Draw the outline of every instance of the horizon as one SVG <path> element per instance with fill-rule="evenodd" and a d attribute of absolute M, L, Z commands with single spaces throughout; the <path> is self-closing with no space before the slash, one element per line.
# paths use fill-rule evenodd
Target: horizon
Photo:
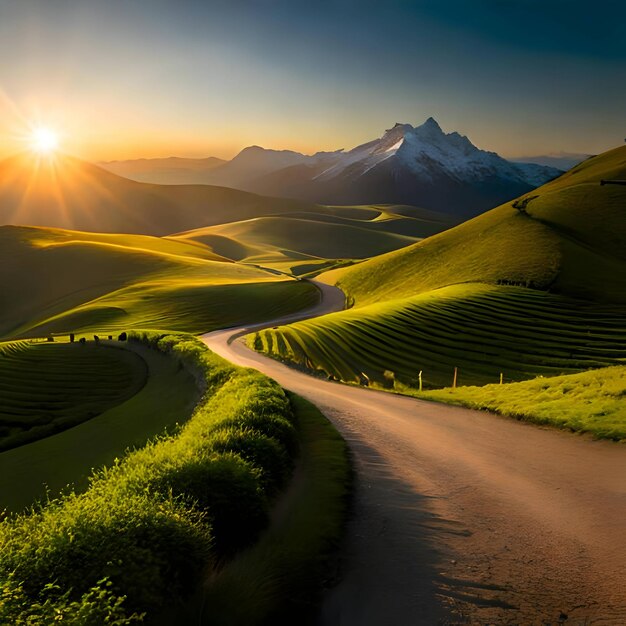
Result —
<path fill-rule="evenodd" d="M 172 156 L 230 158 L 249 145 L 311 153 L 351 148 L 374 138 L 399 120 L 415 125 L 432 115 L 447 132 L 458 131 L 478 146 L 510 158 L 558 153 L 596 154 L 621 144 L 623 137 L 623 103 L 626 99 L 625 60 L 619 19 L 626 9 L 614 0 L 601 0 L 593 14 L 577 10 L 583 3 L 562 1 L 508 3 L 486 0 L 468 5 L 460 0 L 376 3 L 329 0 L 313 7 L 281 0 L 257 2 L 141 1 L 128 5 L 60 0 L 52 6 L 42 0 L 27 0 L 14 5 L 0 5 L 0 51 L 4 59 L 19 59 L 20 63 L 4 62 L 0 94 L 2 157 L 18 151 L 26 128 L 38 124 L 58 129 L 64 151 L 94 162 Z"/>

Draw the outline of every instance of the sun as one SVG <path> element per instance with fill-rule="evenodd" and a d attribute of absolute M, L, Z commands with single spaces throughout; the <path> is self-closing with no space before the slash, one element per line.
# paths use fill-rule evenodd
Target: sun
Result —
<path fill-rule="evenodd" d="M 34 151 L 43 154 L 52 154 L 57 150 L 59 143 L 59 138 L 58 133 L 50 128 L 41 126 L 34 129 L 31 134 L 31 144 Z"/>

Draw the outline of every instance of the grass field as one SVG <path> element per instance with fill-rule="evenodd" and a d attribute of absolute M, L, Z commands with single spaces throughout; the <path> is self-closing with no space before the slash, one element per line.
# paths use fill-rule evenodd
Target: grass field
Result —
<path fill-rule="evenodd" d="M 45 416 L 64 426 L 65 416 L 83 418 L 87 410 L 87 420 L 52 435 L 46 431 L 32 434 L 44 436 L 40 439 L 0 453 L 0 510 L 19 511 L 47 495 L 54 497 L 69 484 L 79 491 L 85 488 L 93 468 L 110 465 L 129 448 L 141 447 L 151 438 L 187 419 L 199 397 L 199 392 L 192 376 L 171 359 L 135 344 L 116 344 L 112 347 L 63 343 L 46 344 L 19 342 L 17 354 L 12 360 L 20 369 L 3 373 L 11 377 L 11 389 L 7 390 L 2 379 L 0 397 L 11 404 L 1 404 L 0 416 L 4 417 L 8 407 L 42 418 L 39 408 L 45 408 Z M 0 349 L 4 354 L 16 344 L 0 344 Z M 69 374 L 71 378 L 58 379 L 59 374 Z M 128 379 L 118 378 L 122 373 L 130 375 Z M 4 357 L 0 357 L 0 367 L 4 367 Z M 113 364 L 113 370 L 102 371 Z M 33 364 L 29 371 L 26 364 Z"/>
<path fill-rule="evenodd" d="M 261 265 L 300 275 L 334 265 L 337 260 L 368 258 L 412 244 L 422 238 L 441 231 L 452 226 L 451 222 L 435 214 L 412 207 L 389 205 L 371 206 L 337 207 L 320 207 L 314 212 L 291 213 L 287 215 L 268 216 L 195 230 L 174 236 L 175 240 L 199 242 L 209 247 L 215 253 L 232 260 Z"/>
<path fill-rule="evenodd" d="M 498 381 L 501 373 L 506 381 L 519 381 L 540 375 L 551 376 L 626 363 L 626 188 L 599 185 L 600 178 L 626 178 L 626 148 L 621 147 L 584 162 L 565 175 L 529 194 L 518 208 L 511 202 L 465 223 L 413 245 L 357 264 L 322 274 L 320 280 L 338 285 L 347 293 L 350 310 L 262 332 L 250 339 L 251 345 L 278 358 L 344 381 L 362 382 L 366 380 L 389 385 L 392 378 L 415 387 L 421 370 L 425 387 L 451 386 L 455 366 L 459 385 L 482 385 Z"/>
<path fill-rule="evenodd" d="M 161 238 L 127 235 L 107 235 L 39 228 L 1 227 L 0 232 L 0 286 L 5 304 L 0 313 L 0 337 L 11 339 L 77 331 L 106 333 L 130 326 L 204 332 L 227 325 L 257 321 L 292 312 L 316 302 L 318 292 L 309 285 L 272 272 L 223 260 L 203 244 Z"/>
<path fill-rule="evenodd" d="M 0 345 L 0 451 L 34 441 L 77 425 L 108 410 L 132 397 L 146 384 L 148 373 L 145 362 L 131 351 L 89 344 L 34 343 L 23 341 Z"/>
<path fill-rule="evenodd" d="M 423 371 L 423 384 L 428 387 L 449 386 L 452 382 L 454 368 L 458 367 L 458 383 L 479 385 L 498 381 L 501 371 L 507 381 L 520 380 L 540 375 L 548 376 L 626 362 L 626 333 L 623 308 L 615 305 L 599 305 L 523 288 L 470 284 L 444 288 L 399 301 L 385 302 L 262 331 L 249 337 L 249 344 L 277 358 L 290 361 L 344 381 L 357 382 L 365 375 L 373 382 L 386 383 L 385 372 L 390 371 L 400 381 L 417 387 L 419 370 Z"/>
<path fill-rule="evenodd" d="M 27 513 L 0 519 L 0 623 L 43 624 L 59 621 L 81 624 L 112 623 L 123 626 L 158 615 L 161 610 L 187 602 L 211 571 L 214 578 L 221 565 L 254 541 L 268 522 L 270 506 L 289 480 L 300 443 L 291 402 L 276 383 L 257 372 L 236 367 L 213 354 L 194 336 L 133 333 L 131 339 L 140 349 L 153 350 L 175 366 L 195 377 L 205 392 L 191 419 L 174 431 L 116 459 L 113 465 L 96 473 L 84 493 L 69 493 Z M 317 455 L 333 463 L 309 470 L 306 481 L 312 491 L 297 492 L 316 508 L 314 518 L 302 520 L 301 511 L 290 510 L 289 521 L 281 532 L 284 542 L 271 533 L 274 563 L 270 570 L 274 576 L 289 576 L 282 566 L 292 567 L 294 588 L 307 596 L 312 581 L 319 586 L 324 570 L 320 565 L 340 533 L 344 517 L 347 468 L 344 443 L 316 412 L 312 418 L 310 409 L 302 411 L 307 447 L 303 462 L 310 465 Z M 309 560 L 301 561 L 291 534 L 304 532 L 313 542 L 304 548 Z M 239 605 L 255 602 L 243 599 L 236 584 L 229 589 L 231 600 Z M 265 600 L 278 609 L 275 595 L 269 594 Z M 250 565 L 250 573 L 263 564 L 256 558 Z M 25 449 L 56 438 L 52 437 L 21 447 Z M 95 423 L 96 418 L 67 432 Z M 204 604 L 205 615 L 212 615 L 211 607 Z"/>
<path fill-rule="evenodd" d="M 519 383 L 427 391 L 416 395 L 421 398 L 465 406 L 471 408 L 488 410 L 516 418 L 575 431 L 593 434 L 595 437 L 622 440 L 626 439 L 626 367 L 618 366 L 586 372 L 549 378 L 539 378 Z"/>

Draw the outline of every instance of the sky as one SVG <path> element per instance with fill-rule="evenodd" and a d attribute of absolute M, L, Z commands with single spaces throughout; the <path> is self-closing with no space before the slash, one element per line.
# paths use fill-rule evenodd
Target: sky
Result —
<path fill-rule="evenodd" d="M 0 155 L 7 155 L 22 148 L 29 128 L 40 124 L 58 129 L 63 150 L 94 161 L 172 155 L 231 157 L 248 144 L 307 152 L 348 148 L 378 137 L 396 122 L 419 124 L 432 115 L 446 132 L 457 131 L 468 136 L 478 147 L 512 157 L 564 152 L 592 154 L 623 144 L 626 127 L 626 2 L 609 0 L 345 0 L 107 0 L 0 0 Z"/>

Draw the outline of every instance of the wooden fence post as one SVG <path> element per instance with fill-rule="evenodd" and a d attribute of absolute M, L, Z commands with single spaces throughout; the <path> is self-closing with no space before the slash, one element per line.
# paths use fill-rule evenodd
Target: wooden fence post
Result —
<path fill-rule="evenodd" d="M 457 382 L 458 368 L 456 367 L 455 366 L 454 371 L 453 383 L 452 387 L 455 388 L 457 387 Z"/>
<path fill-rule="evenodd" d="M 419 385 L 419 391 L 421 394 L 423 386 L 422 377 L 422 370 L 420 370 L 418 375 Z"/>
<path fill-rule="evenodd" d="M 503 382 L 503 374 L 501 371 L 500 376 L 500 383 L 502 386 Z"/>

